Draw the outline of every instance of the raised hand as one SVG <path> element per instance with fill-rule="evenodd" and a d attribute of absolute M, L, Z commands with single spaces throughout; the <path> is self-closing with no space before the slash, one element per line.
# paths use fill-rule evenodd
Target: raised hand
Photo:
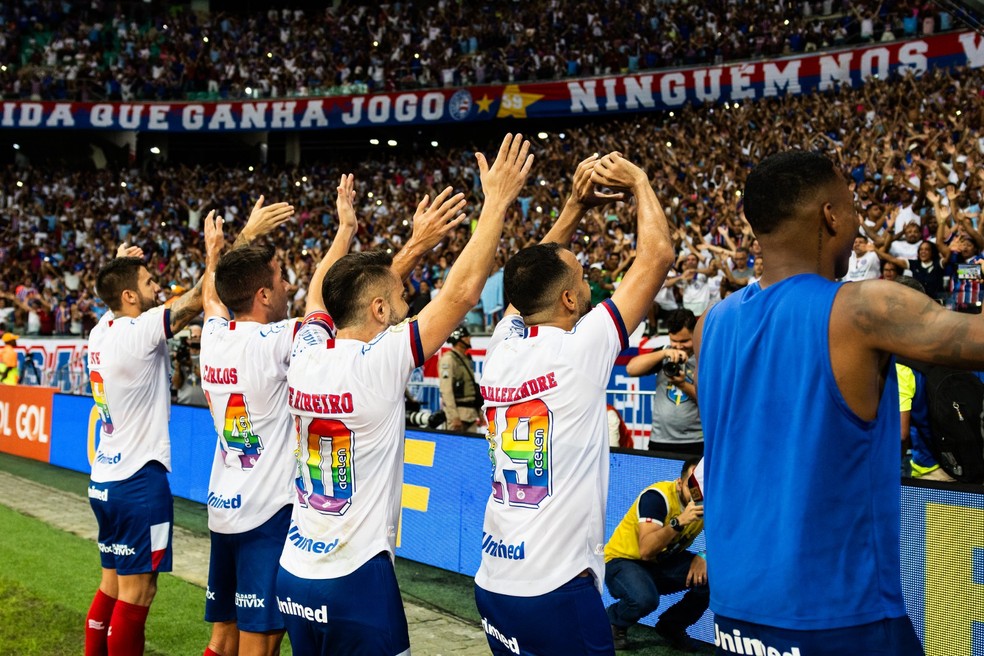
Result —
<path fill-rule="evenodd" d="M 445 236 L 456 228 L 464 221 L 465 215 L 459 213 L 466 205 L 463 192 L 451 196 L 452 187 L 448 186 L 428 205 L 429 195 L 425 195 L 418 204 L 413 218 L 411 240 L 422 247 L 426 251 L 437 245 Z"/>
<path fill-rule="evenodd" d="M 612 202 L 624 200 L 625 192 L 611 193 L 601 193 L 591 179 L 595 165 L 599 158 L 599 154 L 594 154 L 578 164 L 574 174 L 571 197 L 574 201 L 584 207 L 600 207 Z"/>
<path fill-rule="evenodd" d="M 206 217 L 204 223 L 204 232 L 206 252 L 206 262 L 217 263 L 225 243 L 223 228 L 224 220 L 220 217 L 215 217 L 215 210 L 211 210 Z"/>
<path fill-rule="evenodd" d="M 339 221 L 339 228 L 347 227 L 353 229 L 357 229 L 357 219 L 354 207 L 354 202 L 356 195 L 354 188 L 354 176 L 351 174 L 342 174 L 337 190 L 336 209 L 338 213 Z"/>
<path fill-rule="evenodd" d="M 615 151 L 606 155 L 596 162 L 593 170 L 591 179 L 594 184 L 619 189 L 629 189 L 640 184 L 648 184 L 648 176 L 637 166 Z"/>
<path fill-rule="evenodd" d="M 286 202 L 277 203 L 264 207 L 265 197 L 261 195 L 255 204 L 244 228 L 241 236 L 249 241 L 268 234 L 288 220 L 294 214 L 294 207 Z"/>
<path fill-rule="evenodd" d="M 522 135 L 518 133 L 514 135 L 508 133 L 503 140 L 495 161 L 491 167 L 482 153 L 475 153 L 483 190 L 486 196 L 486 204 L 491 201 L 500 202 L 508 206 L 515 201 L 525 183 L 535 157 L 529 153 L 530 142 L 523 140 Z"/>
<path fill-rule="evenodd" d="M 145 254 L 139 246 L 131 246 L 124 242 L 118 247 L 115 257 L 119 258 L 122 257 L 130 257 L 143 258 Z"/>

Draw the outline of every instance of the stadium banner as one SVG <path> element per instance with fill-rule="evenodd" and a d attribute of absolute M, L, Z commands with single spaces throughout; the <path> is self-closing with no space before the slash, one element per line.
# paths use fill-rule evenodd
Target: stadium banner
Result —
<path fill-rule="evenodd" d="M 50 445 L 50 437 L 52 433 L 54 388 L 14 385 L 0 385 L 0 452 L 49 463 Z"/>
<path fill-rule="evenodd" d="M 18 364 L 23 385 L 42 385 L 56 388 L 60 392 L 70 394 L 91 394 L 88 379 L 87 340 L 79 338 L 37 338 L 21 337 L 17 341 Z"/>
<path fill-rule="evenodd" d="M 466 122 L 513 118 L 540 118 L 667 110 L 690 104 L 743 102 L 760 98 L 861 85 L 865 79 L 875 75 L 882 79 L 901 72 L 920 74 L 931 69 L 964 65 L 976 68 L 984 65 L 984 44 L 981 36 L 973 32 L 949 32 L 939 35 L 798 56 L 705 67 L 681 68 L 595 78 L 360 95 L 224 102 L 103 102 L 11 101 L 0 103 L 0 128 L 26 128 L 169 132 L 178 133 L 329 129 Z"/>
<path fill-rule="evenodd" d="M 969 485 L 949 488 L 928 483 L 907 483 L 902 486 L 902 578 L 907 607 L 929 656 L 984 656 L 984 493 L 969 493 Z M 478 570 L 483 546 L 482 521 L 491 486 L 488 443 L 480 437 L 407 429 L 402 505 L 396 543 L 398 556 L 470 576 Z M 204 504 L 216 439 L 207 409 L 173 405 L 170 429 L 173 465 L 170 481 L 174 495 Z M 87 473 L 96 448 L 99 417 L 90 397 L 55 394 L 50 434 L 50 464 Z M 616 449 L 610 456 L 610 477 L 605 534 L 609 537 L 640 491 L 653 482 L 679 477 L 682 461 Z M 712 614 L 707 613 L 690 632 L 696 639 L 713 642 Z M 642 621 L 654 625 L 660 611 L 672 605 L 681 595 L 669 595 L 656 612 Z M 695 542 L 693 550 L 705 549 L 703 534 Z M 606 605 L 614 602 L 606 590 L 604 596 Z"/>

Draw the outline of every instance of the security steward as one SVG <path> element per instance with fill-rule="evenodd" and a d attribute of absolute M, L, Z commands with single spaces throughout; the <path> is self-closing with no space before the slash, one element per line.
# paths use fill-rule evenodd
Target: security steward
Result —
<path fill-rule="evenodd" d="M 439 360 L 439 384 L 442 408 L 447 416 L 445 428 L 452 431 L 473 431 L 481 425 L 481 410 L 483 399 L 474 377 L 474 363 L 468 352 L 471 346 L 471 335 L 465 326 L 458 326 L 449 336 L 448 343 L 453 347 L 442 354 Z"/>

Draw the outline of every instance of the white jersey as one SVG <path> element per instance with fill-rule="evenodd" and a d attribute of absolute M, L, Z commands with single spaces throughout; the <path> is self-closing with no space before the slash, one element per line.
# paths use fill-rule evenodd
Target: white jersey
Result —
<path fill-rule="evenodd" d="M 877 254 L 871 252 L 863 253 L 860 257 L 852 250 L 850 257 L 848 273 L 843 277 L 842 281 L 860 281 L 880 278 L 880 259 Z"/>
<path fill-rule="evenodd" d="M 166 340 L 171 337 L 169 309 L 157 307 L 134 318 L 126 317 L 115 318 L 112 312 L 107 312 L 91 331 L 88 346 L 88 357 L 92 394 L 102 422 L 91 478 L 95 482 L 121 481 L 130 477 L 150 461 L 158 461 L 171 471 L 170 441 L 168 427 L 170 412 L 170 359 Z"/>
<path fill-rule="evenodd" d="M 290 411 L 299 420 L 297 457 L 300 471 L 290 528 L 280 562 L 291 574 L 305 579 L 336 578 L 350 574 L 381 551 L 393 555 L 400 509 L 403 475 L 405 420 L 405 390 L 412 371 L 423 363 L 423 352 L 416 321 L 404 322 L 379 334 L 369 343 L 348 339 L 332 340 L 324 324 L 308 319 L 295 338 L 288 375 Z"/>
<path fill-rule="evenodd" d="M 609 299 L 584 316 L 570 332 L 547 326 L 526 327 L 518 314 L 505 317 L 497 326 L 488 345 L 481 386 L 484 397 L 492 464 L 492 492 L 486 507 L 481 548 L 483 557 L 475 581 L 481 588 L 495 593 L 527 597 L 549 593 L 589 569 L 599 589 L 604 578 L 604 527 L 609 468 L 609 451 L 605 391 L 616 357 L 627 344 L 626 330 L 615 304 Z"/>
<path fill-rule="evenodd" d="M 211 473 L 207 501 L 210 530 L 221 533 L 242 533 L 260 526 L 282 508 L 292 503 L 295 471 L 293 422 L 287 406 L 287 373 L 293 336 L 300 323 L 295 319 L 266 324 L 236 321 L 213 316 L 206 322 L 202 334 L 201 364 L 202 386 L 207 396 L 218 438 Z"/>

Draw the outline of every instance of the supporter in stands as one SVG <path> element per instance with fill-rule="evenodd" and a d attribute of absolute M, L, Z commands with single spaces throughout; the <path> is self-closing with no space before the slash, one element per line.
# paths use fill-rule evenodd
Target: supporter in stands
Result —
<path fill-rule="evenodd" d="M 696 364 L 694 356 L 693 331 L 697 321 L 692 311 L 684 309 L 675 311 L 667 316 L 666 325 L 669 335 L 669 347 L 636 356 L 626 364 L 626 374 L 633 376 L 657 375 L 655 393 L 652 397 L 652 427 L 648 449 L 701 455 L 703 451 L 703 435 L 697 401 L 697 393 L 694 383 Z"/>
<path fill-rule="evenodd" d="M 605 583 L 609 591 L 618 601 L 607 608 L 616 650 L 628 649 L 627 629 L 657 609 L 662 595 L 687 591 L 681 599 L 661 613 L 655 629 L 675 649 L 693 651 L 694 645 L 685 630 L 697 622 L 709 606 L 706 554 L 696 554 L 687 550 L 703 529 L 703 501 L 692 498 L 689 482 L 699 459 L 695 457 L 684 462 L 680 477 L 673 481 L 665 481 L 648 486 L 636 499 L 616 528 L 605 547 Z"/>
<path fill-rule="evenodd" d="M 779 11 L 754 2 L 678 2 L 587 5 L 579 0 L 526 2 L 506 10 L 490 2 L 479 5 L 397 3 L 382 7 L 344 4 L 319 13 L 289 8 L 261 13 L 205 13 L 173 11 L 148 17 L 121 10 L 112 13 L 86 5 L 64 5 L 60 11 L 45 11 L 42 5 L 21 0 L 0 7 L 0 19 L 9 29 L 0 50 L 7 69 L 0 72 L 3 96 L 51 100 L 156 100 L 216 98 L 247 98 L 389 91 L 400 88 L 494 84 L 590 76 L 801 53 L 861 42 L 915 36 L 911 27 L 921 20 L 931 32 L 952 27 L 932 5 L 884 4 L 870 0 L 850 3 L 851 13 L 832 13 L 832 2 L 808 1 L 779 5 Z"/>
<path fill-rule="evenodd" d="M 897 382 L 891 354 L 965 368 L 984 367 L 984 328 L 978 318 L 952 313 L 902 285 L 880 281 L 834 284 L 846 272 L 859 221 L 848 184 L 833 161 L 814 153 L 787 151 L 763 160 L 750 174 L 744 190 L 745 213 L 769 263 L 761 281 L 729 297 L 709 312 L 697 326 L 698 387 L 705 438 L 706 487 L 715 498 L 705 514 L 706 543 L 713 545 L 711 605 L 720 642 L 753 641 L 776 651 L 818 654 L 867 653 L 922 654 L 922 648 L 906 612 L 900 583 L 898 453 L 900 431 Z M 797 539 L 778 539 L 769 526 L 799 526 Z M 837 505 L 834 515 L 814 514 L 812 508 Z M 836 469 L 839 475 L 832 486 L 825 473 Z M 760 467 L 765 459 L 774 464 L 765 470 Z M 869 545 L 882 545 L 873 556 Z"/>
<path fill-rule="evenodd" d="M 110 310 L 93 330 L 88 346 L 90 382 L 102 424 L 92 469 L 89 498 L 99 526 L 98 539 L 102 571 L 100 584 L 86 619 L 86 656 L 143 653 L 146 617 L 157 590 L 157 573 L 170 571 L 173 504 L 166 474 L 170 467 L 168 423 L 170 414 L 169 365 L 166 340 L 201 312 L 201 282 L 168 308 L 160 306 L 160 287 L 145 265 L 141 248 L 122 245 L 117 253 L 118 257 L 99 270 L 96 285 L 99 294 Z M 213 273 L 221 243 L 206 221 L 206 276 Z"/>
<path fill-rule="evenodd" d="M 855 238 L 854 247 L 851 254 L 848 271 L 843 280 L 848 282 L 853 281 L 875 279 L 879 277 L 879 256 L 875 251 L 875 247 L 864 237 L 860 235 Z"/>
<path fill-rule="evenodd" d="M 627 345 L 628 336 L 648 313 L 674 257 L 666 218 L 645 171 L 613 152 L 601 158 L 589 158 L 579 165 L 568 204 L 541 244 L 525 248 L 508 260 L 503 280 L 511 304 L 488 344 L 482 382 L 494 470 L 483 530 L 482 559 L 476 578 L 476 600 L 492 653 L 611 653 L 612 636 L 599 593 L 603 568 L 604 517 L 607 494 L 609 436 L 604 389 L 617 356 Z M 594 185 L 630 191 L 636 199 L 638 255 L 610 299 L 590 311 L 590 293 L 579 262 L 566 247 L 590 204 L 610 200 L 596 195 Z M 519 430 L 530 432 L 530 439 L 520 439 Z"/>
<path fill-rule="evenodd" d="M 280 561 L 276 596 L 295 652 L 308 654 L 367 652 L 397 654 L 409 651 L 407 626 L 392 563 L 399 515 L 405 414 L 403 401 L 410 374 L 441 346 L 476 302 L 491 270 L 506 214 L 526 182 L 532 163 L 530 144 L 519 135 L 507 135 L 491 168 L 482 154 L 476 154 L 485 198 L 477 228 L 448 275 L 441 292 L 414 320 L 406 320 L 403 279 L 410 270 L 399 273 L 390 268 L 392 258 L 383 250 L 346 255 L 328 270 L 323 286 L 324 308 L 308 315 L 295 340 L 288 376 L 290 405 L 301 437 L 297 456 L 299 471 L 292 523 Z M 431 210 L 452 226 L 459 222 L 460 196 L 450 197 L 450 187 L 437 197 Z M 429 198 L 425 197 L 417 209 L 423 211 Z M 331 319 L 337 327 L 337 336 L 331 333 Z"/>
<path fill-rule="evenodd" d="M 892 263 L 902 272 L 909 271 L 912 277 L 921 284 L 924 292 L 932 298 L 938 300 L 943 300 L 944 294 L 944 264 L 940 256 L 940 252 L 935 243 L 928 241 L 922 241 L 919 245 L 916 258 L 908 259 L 901 259 L 888 254 L 888 243 L 877 248 L 875 252 L 879 258 Z M 891 240 L 891 234 L 889 234 L 889 243 Z"/>

